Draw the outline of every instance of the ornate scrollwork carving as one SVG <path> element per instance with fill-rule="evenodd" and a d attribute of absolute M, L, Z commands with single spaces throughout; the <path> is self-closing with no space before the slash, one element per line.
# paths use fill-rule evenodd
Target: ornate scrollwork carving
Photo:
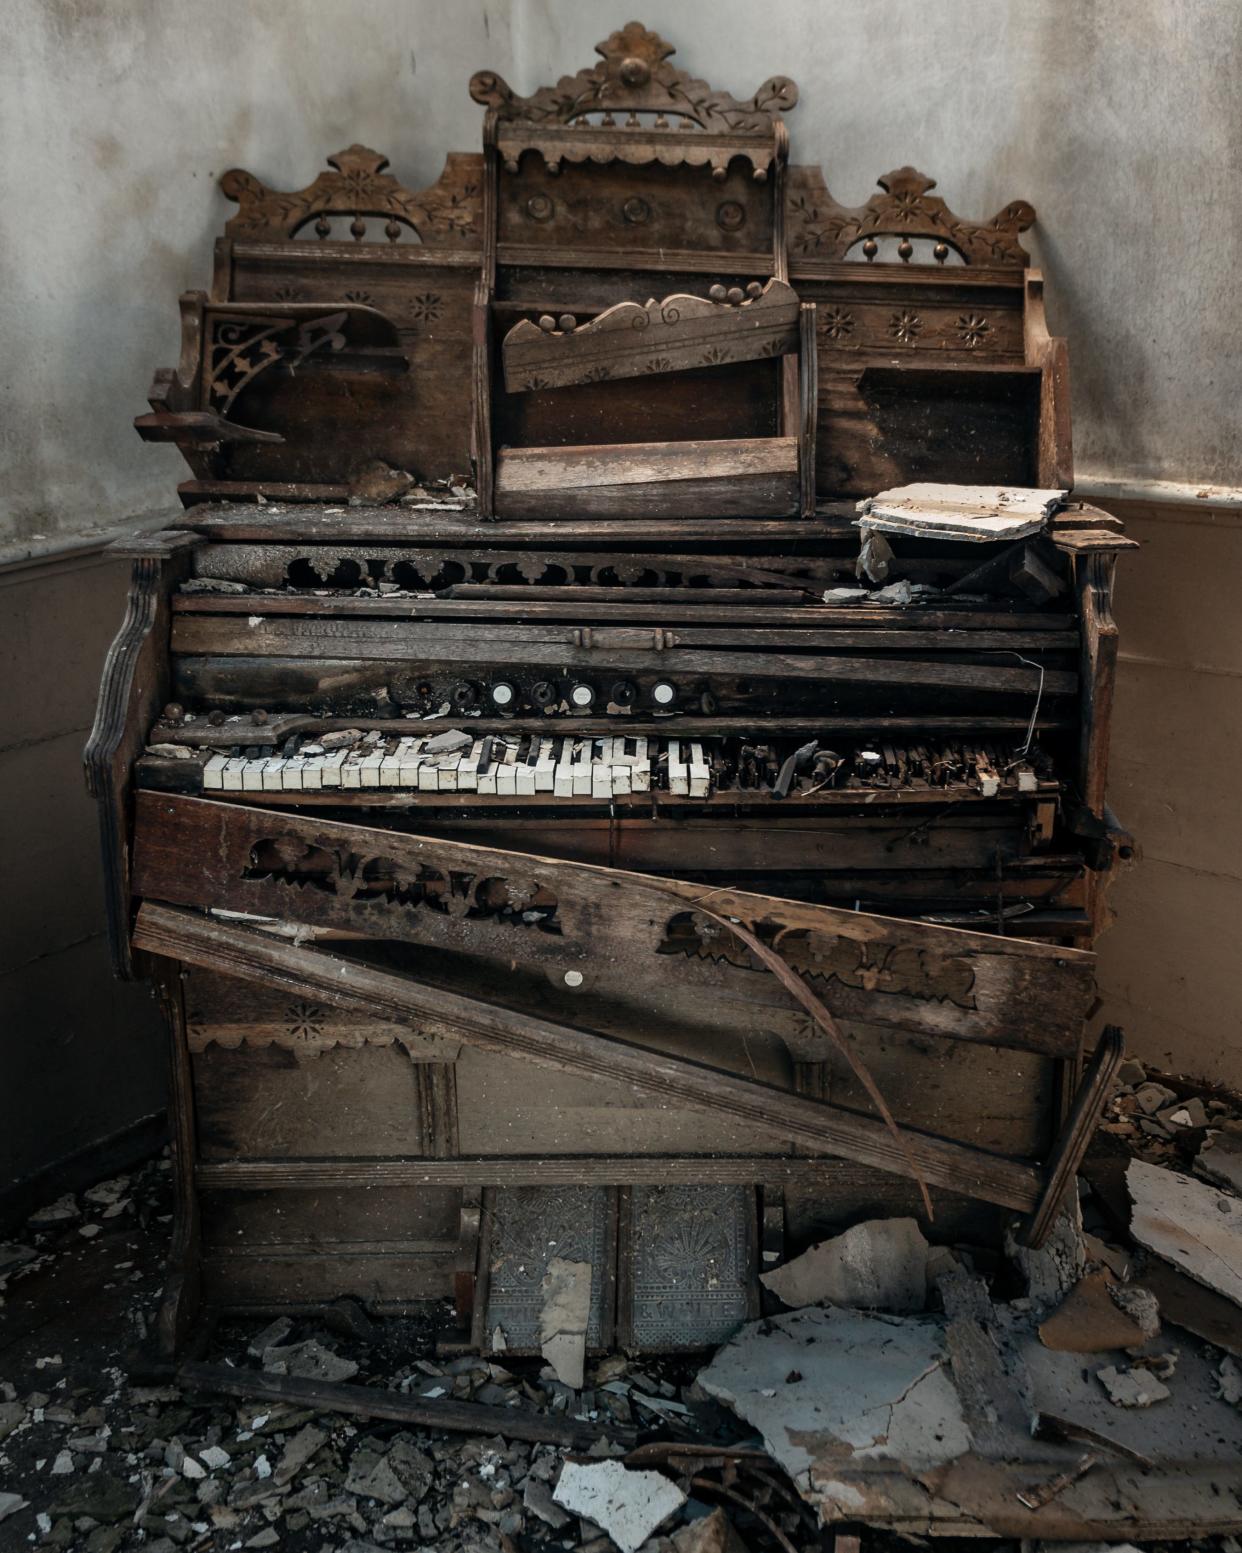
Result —
<path fill-rule="evenodd" d="M 1013 201 L 987 223 L 973 223 L 955 215 L 941 197 L 931 194 L 937 182 L 907 165 L 878 179 L 881 191 L 860 207 L 843 207 L 830 195 L 819 167 L 790 168 L 787 205 L 788 239 L 790 254 L 836 262 L 861 242 L 866 259 L 873 260 L 878 252 L 877 238 L 898 237 L 900 258 L 907 263 L 913 257 L 912 238 L 934 239 L 936 262 L 943 263 L 952 249 L 965 263 L 1005 267 L 1026 267 L 1030 257 L 1018 240 L 1019 234 L 1032 226 L 1036 218 L 1034 208 L 1024 200 Z"/>
<path fill-rule="evenodd" d="M 757 178 L 762 178 L 783 139 L 777 128 L 782 114 L 796 106 L 799 91 L 791 79 L 776 75 L 765 82 L 748 102 L 741 101 L 668 63 L 675 47 L 638 22 L 631 22 L 595 47 L 602 61 L 522 98 L 495 71 L 478 71 L 470 81 L 471 98 L 492 110 L 502 127 L 498 142 L 509 170 L 515 170 L 520 149 L 540 149 L 553 171 L 562 161 L 613 161 L 709 164 L 722 177 L 733 154 L 749 156 Z M 592 143 L 574 142 L 554 132 L 593 130 Z M 737 145 L 738 138 L 750 138 L 751 146 Z"/>
<path fill-rule="evenodd" d="M 905 995 L 924 1001 L 947 1001 L 965 1009 L 976 1009 L 974 969 L 965 957 L 939 956 L 910 945 L 871 946 L 849 938 L 831 938 L 798 930 L 779 934 L 779 953 L 800 975 L 838 982 L 844 986 L 869 992 Z M 764 970 L 740 941 L 710 920 L 693 911 L 677 913 L 667 922 L 658 952 L 727 963 L 756 971 Z M 760 937 L 768 936 L 759 925 Z"/>
<path fill-rule="evenodd" d="M 245 879 L 336 896 L 365 907 L 425 910 L 442 917 L 465 921 L 485 920 L 560 935 L 557 897 L 532 876 L 480 877 L 423 863 L 412 867 L 381 853 L 356 854 L 314 844 L 292 831 L 259 839 L 251 849 L 249 861 L 242 874 Z"/>
<path fill-rule="evenodd" d="M 797 104 L 799 90 L 790 78 L 775 75 L 763 84 L 749 102 L 742 102 L 666 62 L 675 52 L 674 46 L 638 22 L 631 22 L 595 47 L 603 61 L 525 97 L 517 96 L 495 71 L 478 71 L 470 81 L 472 99 L 495 110 L 500 117 L 535 124 L 573 125 L 595 111 L 605 116 L 604 128 L 618 127 L 606 121 L 618 115 L 654 114 L 657 128 L 667 128 L 670 117 L 680 125 L 688 120 L 703 131 L 734 134 L 771 134 L 774 119 Z"/>
<path fill-rule="evenodd" d="M 341 351 L 346 343 L 343 328 L 349 314 L 343 311 L 301 321 L 296 317 L 229 317 L 226 311 L 212 315 L 207 343 L 206 407 L 226 416 L 240 392 L 258 375 L 279 361 L 294 369 L 313 351 Z"/>
<path fill-rule="evenodd" d="M 249 172 L 233 168 L 220 178 L 221 191 L 240 206 L 225 228 L 227 236 L 289 240 L 313 220 L 320 239 L 332 235 L 332 217 L 351 216 L 350 233 L 357 242 L 368 235 L 367 219 L 385 219 L 384 234 L 391 243 L 399 240 L 405 231 L 412 231 L 424 244 L 478 247 L 481 229 L 481 185 L 479 159 L 469 155 L 450 155 L 438 181 L 423 191 L 411 191 L 387 170 L 388 157 L 357 143 L 327 158 L 334 172 L 321 172 L 312 184 L 299 191 L 283 192 L 271 189 Z"/>

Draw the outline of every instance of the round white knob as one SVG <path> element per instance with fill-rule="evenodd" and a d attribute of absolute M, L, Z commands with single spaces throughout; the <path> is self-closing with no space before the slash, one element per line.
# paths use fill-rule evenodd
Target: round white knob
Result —
<path fill-rule="evenodd" d="M 515 690 L 511 684 L 504 682 L 498 682 L 492 686 L 490 692 L 493 702 L 500 707 L 507 707 L 513 704 L 515 697 Z"/>
<path fill-rule="evenodd" d="M 676 687 L 670 683 L 661 681 L 655 684 L 652 691 L 652 699 L 658 706 L 668 706 L 674 703 L 676 696 Z"/>
<path fill-rule="evenodd" d="M 572 687 L 570 694 L 570 699 L 573 705 L 580 707 L 590 706 L 594 700 L 594 692 L 591 686 L 584 684 L 577 684 Z"/>

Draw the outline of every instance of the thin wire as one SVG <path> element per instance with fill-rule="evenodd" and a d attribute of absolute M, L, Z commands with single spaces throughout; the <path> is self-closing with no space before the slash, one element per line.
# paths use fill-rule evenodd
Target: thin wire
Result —
<path fill-rule="evenodd" d="M 1029 753 L 1034 736 L 1041 706 L 1045 683 L 1045 669 L 1043 665 L 1012 650 L 1000 652 L 996 655 L 1011 656 L 1020 662 L 1038 670 L 1039 682 L 1036 696 L 1028 727 L 1025 741 L 1015 761 L 1010 763 L 1009 770 L 1020 760 L 1025 759 Z"/>

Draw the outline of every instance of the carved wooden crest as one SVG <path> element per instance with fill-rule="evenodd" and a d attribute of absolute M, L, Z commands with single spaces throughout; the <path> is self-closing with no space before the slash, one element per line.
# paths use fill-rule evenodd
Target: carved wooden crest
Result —
<path fill-rule="evenodd" d="M 384 234 L 391 243 L 399 240 L 405 231 L 413 231 L 424 245 L 478 246 L 481 228 L 480 167 L 476 156 L 450 154 L 438 182 L 421 191 L 410 191 L 387 171 L 388 157 L 357 143 L 327 158 L 333 172 L 321 172 L 312 184 L 299 191 L 283 192 L 271 189 L 249 172 L 233 168 L 220 178 L 221 191 L 240 206 L 225 228 L 227 236 L 289 240 L 312 221 L 321 240 L 333 235 L 332 217 L 350 216 L 350 235 L 359 242 L 368 235 L 368 219 L 385 219 Z"/>
<path fill-rule="evenodd" d="M 968 264 L 1021 267 L 1030 262 L 1017 237 L 1035 223 L 1035 210 L 1027 201 L 1013 201 L 987 223 L 975 223 L 956 216 L 941 197 L 931 194 L 937 181 L 906 165 L 877 179 L 881 190 L 860 207 L 841 206 L 829 193 L 818 165 L 790 168 L 787 207 L 787 235 L 790 254 L 832 261 L 840 260 L 860 242 L 866 259 L 875 260 L 879 237 L 899 238 L 898 257 L 909 263 L 914 253 L 912 238 L 934 239 L 936 261 L 943 264 L 953 250 Z"/>
<path fill-rule="evenodd" d="M 764 177 L 782 136 L 778 128 L 781 114 L 795 106 L 799 95 L 793 80 L 783 76 L 770 77 L 746 103 L 668 63 L 674 47 L 638 22 L 632 22 L 595 47 L 602 62 L 525 97 L 517 96 L 498 73 L 480 70 L 470 80 L 471 97 L 492 110 L 499 122 L 497 143 L 511 172 L 522 149 L 541 150 L 551 171 L 564 160 L 711 165 L 715 174 L 723 178 L 730 156 L 744 154 L 751 158 L 757 179 Z"/>
<path fill-rule="evenodd" d="M 753 281 L 747 291 L 717 285 L 707 297 L 679 293 L 657 301 L 619 303 L 579 327 L 571 315 L 519 321 L 502 342 L 507 389 L 525 391 L 698 368 L 789 354 L 798 349 L 799 299 L 789 284 L 772 278 L 764 287 Z"/>

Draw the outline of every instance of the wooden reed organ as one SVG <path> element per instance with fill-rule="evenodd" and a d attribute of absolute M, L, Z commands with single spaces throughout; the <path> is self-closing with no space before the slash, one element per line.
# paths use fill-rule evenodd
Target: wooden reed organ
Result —
<path fill-rule="evenodd" d="M 1018 240 L 1035 213 L 1019 201 L 983 225 L 958 219 L 913 168 L 890 173 L 864 207 L 840 207 L 816 167 L 789 166 L 785 119 L 798 91 L 778 76 L 743 103 L 674 67 L 671 45 L 634 23 L 600 44 L 597 64 L 523 99 L 490 72 L 470 82 L 485 111 L 482 155 L 454 154 L 430 190 L 406 190 L 376 152 L 353 145 L 306 189 L 284 195 L 235 170 L 221 184 L 238 208 L 218 242 L 211 291 L 184 296 L 182 361 L 156 377 L 140 434 L 179 445 L 191 469 L 177 517 L 124 547 L 135 564 L 129 611 L 109 657 L 86 765 L 101 814 L 115 968 L 156 981 L 170 1023 L 180 1202 L 163 1342 L 175 1348 L 198 1308 L 308 1309 L 348 1294 L 393 1311 L 451 1292 L 474 1343 L 538 1349 L 539 1259 L 529 1249 L 553 1239 L 593 1267 L 591 1344 L 667 1348 L 715 1340 L 757 1307 L 757 1269 L 870 1212 L 915 1211 L 938 1233 L 989 1233 L 1015 1212 L 1035 1240 L 1046 1231 L 1120 1058 L 1116 1032 L 1083 1049 L 1106 881 L 1132 846 L 1103 803 L 1116 631 L 1108 610 L 1120 525 L 1071 499 L 1021 538 L 889 531 L 860 578 L 857 502 L 911 482 L 1071 492 L 1066 350 L 1045 328 L 1041 284 Z"/>

